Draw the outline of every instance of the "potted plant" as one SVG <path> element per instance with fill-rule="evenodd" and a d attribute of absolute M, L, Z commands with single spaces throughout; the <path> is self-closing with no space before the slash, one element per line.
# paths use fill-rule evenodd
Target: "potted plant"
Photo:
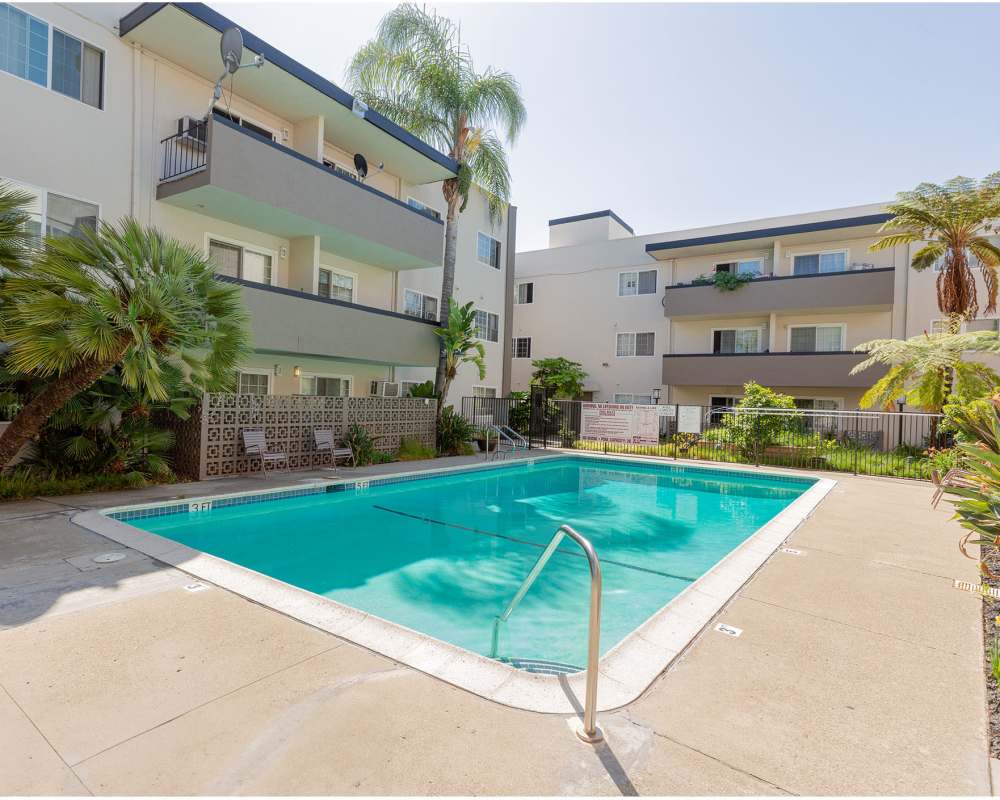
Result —
<path fill-rule="evenodd" d="M 478 444 L 480 452 L 494 452 L 498 443 L 498 436 L 495 434 L 490 436 L 490 432 L 484 428 L 480 428 L 476 430 L 473 440 Z"/>

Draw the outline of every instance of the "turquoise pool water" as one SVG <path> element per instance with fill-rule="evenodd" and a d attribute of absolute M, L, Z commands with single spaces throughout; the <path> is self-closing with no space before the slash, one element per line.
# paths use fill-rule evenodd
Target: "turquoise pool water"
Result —
<path fill-rule="evenodd" d="M 136 526 L 470 650 L 489 656 L 492 625 L 560 523 L 568 523 L 592 541 L 602 563 L 604 582 L 601 648 L 607 651 L 807 489 L 812 480 L 573 457 L 562 457 L 386 485 L 129 521 Z M 500 657 L 549 660 L 574 665 L 585 664 L 589 572 L 578 546 L 566 540 L 502 632 Z"/>

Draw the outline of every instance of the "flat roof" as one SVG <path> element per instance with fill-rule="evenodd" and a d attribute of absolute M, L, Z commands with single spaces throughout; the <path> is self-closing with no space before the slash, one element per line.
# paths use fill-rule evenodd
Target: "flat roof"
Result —
<path fill-rule="evenodd" d="M 548 220 L 549 226 L 571 223 L 604 217 L 609 217 L 614 220 L 630 233 L 634 235 L 634 231 L 631 226 L 624 222 L 616 213 L 609 209 L 592 212 L 571 216 L 553 219 Z"/>
<path fill-rule="evenodd" d="M 203 3 L 142 3 L 119 20 L 119 36 L 136 41 L 214 82 L 221 70 L 217 40 L 213 45 L 202 36 L 181 34 L 185 19 L 197 21 L 220 34 L 229 27 L 240 27 L 246 49 L 265 58 L 266 64 L 261 74 L 264 78 L 256 84 L 248 79 L 241 82 L 240 93 L 252 101 L 292 120 L 305 116 L 310 108 L 312 115 L 326 117 L 328 127 L 347 145 L 361 151 L 364 145 L 378 156 L 370 161 L 384 160 L 390 170 L 414 183 L 434 182 L 457 174 L 458 163 L 373 109 L 367 109 L 360 115 L 353 112 L 355 98 L 351 94 Z M 311 98 L 289 89 L 288 82 L 266 75 L 268 67 L 281 71 L 314 91 Z"/>

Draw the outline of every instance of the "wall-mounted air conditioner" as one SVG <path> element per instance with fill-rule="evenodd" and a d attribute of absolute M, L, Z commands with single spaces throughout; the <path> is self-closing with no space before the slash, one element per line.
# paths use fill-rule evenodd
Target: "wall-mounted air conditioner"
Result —
<path fill-rule="evenodd" d="M 372 381 L 371 386 L 371 395 L 378 397 L 401 397 L 401 386 L 399 382 L 377 381 Z"/>
<path fill-rule="evenodd" d="M 205 144 L 207 137 L 207 123 L 202 119 L 195 118 L 188 116 L 183 116 L 177 120 L 177 134 L 185 141 L 192 143 Z"/>

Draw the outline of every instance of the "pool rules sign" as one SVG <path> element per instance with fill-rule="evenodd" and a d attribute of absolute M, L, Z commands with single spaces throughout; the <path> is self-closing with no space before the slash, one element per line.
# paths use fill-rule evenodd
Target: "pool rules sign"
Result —
<path fill-rule="evenodd" d="M 581 414 L 581 438 L 592 440 L 655 445 L 659 443 L 659 414 L 656 406 L 606 403 L 582 403 Z"/>

